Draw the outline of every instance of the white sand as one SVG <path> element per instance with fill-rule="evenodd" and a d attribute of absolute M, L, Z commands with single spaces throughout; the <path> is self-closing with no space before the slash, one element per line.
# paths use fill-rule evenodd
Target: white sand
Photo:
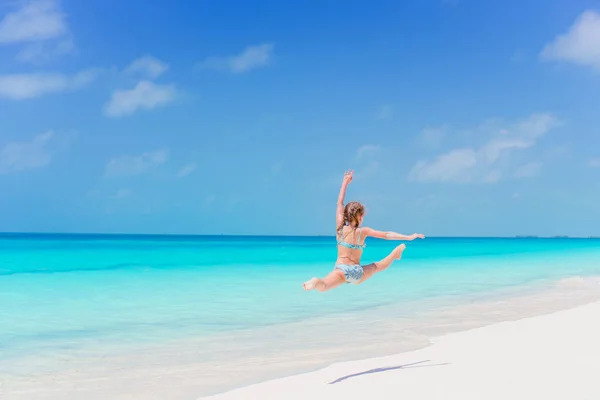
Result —
<path fill-rule="evenodd" d="M 432 345 L 424 349 L 388 357 L 333 365 L 320 371 L 267 382 L 204 398 L 214 400 L 247 399 L 276 400 L 313 399 L 373 400 L 377 399 L 444 400 L 545 399 L 575 400 L 584 399 L 600 400 L 600 301 L 590 304 L 552 314 L 496 324 L 463 332 L 446 335 L 434 340 Z"/>

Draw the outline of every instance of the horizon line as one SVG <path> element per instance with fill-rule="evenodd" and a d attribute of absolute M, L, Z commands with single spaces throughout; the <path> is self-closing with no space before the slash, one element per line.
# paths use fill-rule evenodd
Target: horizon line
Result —
<path fill-rule="evenodd" d="M 217 236 L 238 237 L 288 237 L 295 238 L 328 237 L 335 237 L 335 235 L 319 234 L 307 235 L 309 234 L 251 234 L 215 233 L 211 234 L 189 233 L 131 233 L 87 232 L 18 232 L 0 231 L 0 236 L 17 235 L 21 236 L 30 235 L 50 236 L 51 235 L 64 236 L 68 235 L 83 236 L 158 236 L 193 237 L 213 237 Z M 424 238 L 435 238 L 439 239 L 448 238 L 495 238 L 499 239 L 508 238 L 517 238 L 521 239 L 532 238 L 568 238 L 579 239 L 600 238 L 600 236 L 594 236 L 590 235 L 586 236 L 556 235 L 547 236 L 539 235 L 530 235 L 516 234 L 508 236 L 501 235 L 497 236 L 460 236 L 462 235 L 427 236 Z"/>

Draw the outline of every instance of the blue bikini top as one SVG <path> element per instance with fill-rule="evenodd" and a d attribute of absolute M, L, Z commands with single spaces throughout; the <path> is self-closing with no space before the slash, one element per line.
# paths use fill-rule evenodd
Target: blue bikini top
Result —
<path fill-rule="evenodd" d="M 344 247 L 352 249 L 361 250 L 365 248 L 367 244 L 361 244 L 363 245 L 357 244 L 352 244 L 343 240 L 341 237 L 342 232 L 340 232 L 340 239 L 337 240 L 337 244 Z M 359 228 L 358 233 L 359 231 L 357 243 L 360 243 L 361 239 L 362 232 L 362 228 Z"/>

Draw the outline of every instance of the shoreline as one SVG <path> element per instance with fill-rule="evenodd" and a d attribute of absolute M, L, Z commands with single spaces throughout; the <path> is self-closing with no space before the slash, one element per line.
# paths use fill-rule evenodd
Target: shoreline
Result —
<path fill-rule="evenodd" d="M 314 374 L 340 364 L 362 362 L 394 354 L 399 355 L 427 349 L 441 337 L 506 322 L 544 315 L 600 301 L 600 277 L 575 277 L 555 281 L 540 282 L 538 285 L 499 292 L 484 299 L 478 298 L 463 299 L 460 304 L 445 303 L 426 312 L 410 309 L 413 314 L 401 315 L 411 305 L 399 304 L 362 314 L 371 318 L 367 323 L 353 315 L 344 315 L 331 322 L 328 318 L 265 328 L 259 331 L 237 332 L 215 341 L 199 340 L 178 341 L 162 347 L 122 351 L 112 355 L 103 355 L 101 349 L 80 351 L 51 363 L 47 360 L 33 358 L 24 360 L 22 372 L 7 375 L 8 379 L 3 381 L 9 399 L 54 399 L 105 398 L 188 399 L 200 396 L 218 396 L 281 379 L 289 379 L 300 374 Z M 337 340 L 351 331 L 353 338 L 339 345 Z M 38 373 L 32 373 L 31 366 L 42 366 Z M 264 337 L 273 338 L 265 344 L 257 344 Z"/>
<path fill-rule="evenodd" d="M 213 396 L 244 388 L 294 376 L 314 373 L 338 364 L 359 362 L 373 358 L 387 357 L 391 354 L 402 354 L 428 348 L 437 338 L 497 324 L 542 316 L 575 308 L 600 301 L 600 276 L 574 276 L 568 278 L 538 282 L 534 285 L 513 287 L 496 290 L 470 299 L 462 298 L 448 303 L 446 299 L 433 299 L 434 307 L 427 310 L 416 310 L 417 318 L 412 315 L 399 317 L 400 322 L 391 321 L 387 307 L 380 307 L 372 320 L 368 321 L 369 330 L 361 330 L 362 322 L 349 318 L 341 318 L 335 322 L 343 324 L 339 333 L 353 332 L 358 338 L 354 343 L 345 343 L 332 351 L 334 342 L 327 352 L 320 349 L 312 349 L 309 345 L 301 352 L 292 352 L 268 360 L 279 363 L 274 370 L 278 376 L 256 380 L 248 385 L 234 387 L 229 390 L 208 394 Z M 298 359 L 308 354 L 312 360 L 322 360 L 312 364 L 296 361 L 302 368 L 288 367 L 289 359 Z M 289 324 L 288 329 L 303 329 L 307 326 L 304 322 Z M 376 333 L 377 341 L 387 344 L 373 343 L 374 331 L 380 326 L 387 327 Z M 329 363 L 321 361 L 333 353 L 338 360 Z M 385 320 L 389 325 L 378 319 L 379 314 L 386 315 Z M 391 308 L 404 306 L 396 304 Z M 326 319 L 322 317 L 318 321 Z"/>
<path fill-rule="evenodd" d="M 541 398 L 583 400 L 600 398 L 600 389 L 597 385 L 596 366 L 600 351 L 600 324 L 596 323 L 594 317 L 600 314 L 600 300 L 536 316 L 501 322 L 443 335 L 432 339 L 430 345 L 417 350 L 386 356 L 333 364 L 320 370 L 262 382 L 211 396 L 197 397 L 198 400 L 269 399 L 323 399 L 340 398 L 357 400 L 366 397 L 373 399 L 395 399 L 407 397 L 413 400 L 460 400 Z"/>

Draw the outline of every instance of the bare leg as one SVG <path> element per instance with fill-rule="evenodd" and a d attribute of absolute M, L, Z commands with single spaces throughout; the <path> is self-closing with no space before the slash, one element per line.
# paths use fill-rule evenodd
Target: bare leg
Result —
<path fill-rule="evenodd" d="M 374 263 L 363 267 L 364 274 L 363 277 L 359 283 L 361 283 L 373 276 L 375 273 L 380 272 L 388 268 L 392 264 L 394 260 L 400 259 L 404 250 L 407 246 L 405 244 L 401 244 L 394 249 L 391 253 L 379 262 Z"/>
<path fill-rule="evenodd" d="M 345 276 L 343 272 L 339 270 L 335 270 L 330 273 L 323 279 L 317 278 L 313 278 L 303 284 L 304 290 L 311 290 L 315 289 L 320 292 L 324 292 L 332 289 L 340 285 L 345 282 Z"/>

